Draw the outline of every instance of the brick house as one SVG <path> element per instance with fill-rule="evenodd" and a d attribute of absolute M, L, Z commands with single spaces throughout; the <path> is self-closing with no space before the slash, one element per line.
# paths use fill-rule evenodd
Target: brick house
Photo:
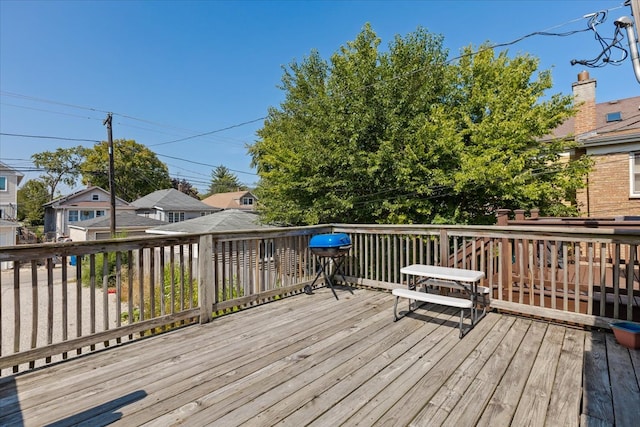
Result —
<path fill-rule="evenodd" d="M 587 187 L 576 195 L 581 216 L 591 217 L 640 216 L 640 96 L 604 102 L 596 104 L 596 80 L 591 78 L 587 72 L 583 70 L 578 76 L 578 81 L 573 84 L 573 94 L 578 110 L 576 116 L 569 119 L 556 129 L 553 134 L 555 138 L 567 138 L 574 139 L 581 143 L 581 148 L 572 153 L 571 156 L 590 155 L 594 162 L 593 171 L 587 176 Z"/>

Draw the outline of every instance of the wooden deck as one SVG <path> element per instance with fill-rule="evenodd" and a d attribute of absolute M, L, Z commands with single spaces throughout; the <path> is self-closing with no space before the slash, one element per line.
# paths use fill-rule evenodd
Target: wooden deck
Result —
<path fill-rule="evenodd" d="M 635 426 L 640 412 L 640 350 L 630 351 L 618 345 L 611 333 L 591 332 L 491 312 L 463 340 L 458 338 L 456 310 L 424 309 L 393 323 L 393 299 L 389 293 L 357 289 L 353 294 L 338 288 L 339 302 L 325 287 L 310 295 L 303 294 L 216 319 L 210 324 L 192 326 L 27 373 L 0 379 L 0 425 L 114 425 L 265 426 L 279 424 L 288 426 L 387 425 L 469 426 L 544 425 L 561 426 L 584 425 Z M 406 310 L 406 301 L 399 307 Z"/>

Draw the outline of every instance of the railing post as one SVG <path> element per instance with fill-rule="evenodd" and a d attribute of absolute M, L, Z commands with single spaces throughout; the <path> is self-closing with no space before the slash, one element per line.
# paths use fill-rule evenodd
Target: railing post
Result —
<path fill-rule="evenodd" d="M 504 238 L 501 241 L 502 250 L 499 257 L 501 277 L 503 286 L 507 286 L 511 290 L 511 285 L 510 268 L 512 255 L 508 239 Z M 510 209 L 498 209 L 497 214 L 497 225 L 507 227 L 508 225 Z M 498 298 L 503 299 L 502 294 Z"/>
<path fill-rule="evenodd" d="M 508 216 L 511 210 L 507 209 L 498 209 L 497 212 L 497 225 L 502 226 L 507 226 L 508 224 Z"/>
<path fill-rule="evenodd" d="M 449 267 L 449 246 L 448 235 L 447 230 L 443 228 L 440 231 L 440 265 L 443 267 Z"/>
<path fill-rule="evenodd" d="M 210 322 L 212 318 L 213 302 L 213 274 L 214 270 L 213 261 L 213 239 L 212 235 L 203 235 L 199 237 L 198 250 L 198 302 L 200 309 L 200 323 L 202 324 Z"/>

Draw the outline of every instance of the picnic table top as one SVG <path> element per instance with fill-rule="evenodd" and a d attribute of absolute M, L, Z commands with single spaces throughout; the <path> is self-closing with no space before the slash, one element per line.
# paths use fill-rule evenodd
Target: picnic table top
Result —
<path fill-rule="evenodd" d="M 465 269 L 418 264 L 414 264 L 401 268 L 400 272 L 404 274 L 427 277 L 446 280 L 468 282 L 475 282 L 484 278 L 485 276 L 484 272 L 480 271 Z"/>

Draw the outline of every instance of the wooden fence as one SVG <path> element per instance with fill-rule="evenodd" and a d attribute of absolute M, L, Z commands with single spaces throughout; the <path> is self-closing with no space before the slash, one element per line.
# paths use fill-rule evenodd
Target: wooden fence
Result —
<path fill-rule="evenodd" d="M 349 233 L 353 245 L 345 260 L 346 279 L 349 284 L 387 290 L 403 285 L 407 279 L 399 272 L 403 266 L 415 263 L 450 266 L 485 271 L 483 285 L 492 288 L 492 308 L 532 316 L 596 327 L 606 327 L 611 319 L 640 319 L 640 294 L 638 257 L 639 231 L 511 226 L 507 227 L 355 225 L 336 224 L 313 227 L 302 227 L 200 235 L 164 236 L 85 242 L 53 243 L 2 248 L 0 261 L 13 262 L 13 269 L 2 273 L 0 284 L 0 375 L 17 372 L 197 322 L 206 323 L 216 316 L 302 292 L 305 286 L 312 282 L 318 270 L 318 261 L 307 248 L 313 234 L 333 232 Z"/>

